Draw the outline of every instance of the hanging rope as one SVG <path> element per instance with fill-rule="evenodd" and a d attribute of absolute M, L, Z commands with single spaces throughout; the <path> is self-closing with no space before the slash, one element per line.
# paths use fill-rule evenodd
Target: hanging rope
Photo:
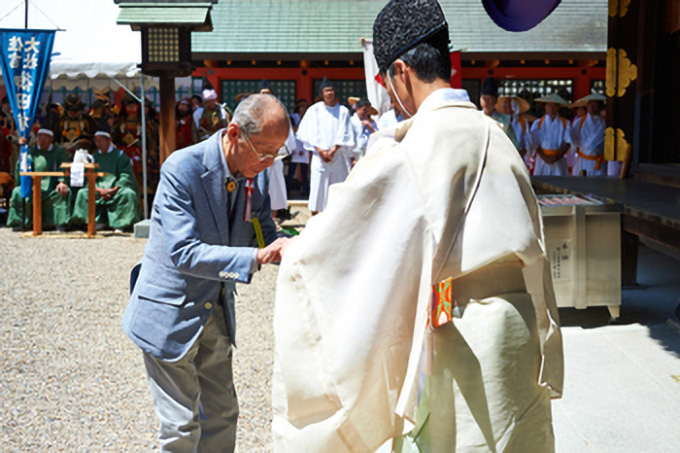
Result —
<path fill-rule="evenodd" d="M 22 5 L 25 2 L 22 0 L 20 0 L 18 4 L 6 14 L 0 18 L 0 21 L 4 20 L 7 17 Z"/>
<path fill-rule="evenodd" d="M 53 21 L 51 21 L 53 20 L 36 5 L 38 4 L 33 3 L 32 6 L 36 9 L 48 20 L 55 26 L 57 30 L 63 30 L 60 26 Z"/>

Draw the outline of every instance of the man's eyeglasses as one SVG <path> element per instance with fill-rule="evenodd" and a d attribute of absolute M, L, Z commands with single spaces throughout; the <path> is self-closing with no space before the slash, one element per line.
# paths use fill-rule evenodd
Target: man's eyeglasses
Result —
<path fill-rule="evenodd" d="M 271 155 L 258 152 L 247 134 L 241 129 L 242 135 L 252 151 L 258 158 L 259 162 L 269 162 L 269 161 L 273 162 L 278 156 Z M 286 148 L 286 154 L 280 157 L 286 157 L 284 156 L 291 153 L 284 144 L 284 148 Z"/>
<path fill-rule="evenodd" d="M 275 156 L 264 154 L 258 152 L 247 134 L 241 130 L 244 138 L 247 143 L 252 151 L 258 158 L 259 162 L 269 162 L 274 160 Z"/>

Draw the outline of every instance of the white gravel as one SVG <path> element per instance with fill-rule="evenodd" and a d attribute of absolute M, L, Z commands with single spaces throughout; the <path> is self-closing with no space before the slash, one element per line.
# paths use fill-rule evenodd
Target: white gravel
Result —
<path fill-rule="evenodd" d="M 3 451 L 145 451 L 157 449 L 155 438 L 157 421 L 150 397 L 140 350 L 128 339 L 119 324 L 128 300 L 129 270 L 142 256 L 146 242 L 128 236 L 111 236 L 99 239 L 65 239 L 47 234 L 39 238 L 21 237 L 7 228 L 0 228 L 0 254 L 2 265 L 0 273 L 0 360 L 2 367 L 0 378 L 0 446 Z M 234 358 L 235 381 L 240 403 L 240 416 L 237 437 L 237 451 L 254 452 L 271 450 L 271 380 L 273 357 L 273 337 L 272 326 L 275 283 L 278 266 L 264 266 L 249 285 L 239 285 L 237 303 L 237 348 Z M 308 214 L 304 212 L 285 225 L 303 226 Z"/>

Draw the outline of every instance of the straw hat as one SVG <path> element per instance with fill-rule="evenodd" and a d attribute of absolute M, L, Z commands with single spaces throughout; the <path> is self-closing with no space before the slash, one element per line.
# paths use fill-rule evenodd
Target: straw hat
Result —
<path fill-rule="evenodd" d="M 574 104 L 581 103 L 585 105 L 590 101 L 599 101 L 605 103 L 607 98 L 605 96 L 598 93 L 592 93 L 588 95 L 575 101 Z"/>
<path fill-rule="evenodd" d="M 499 97 L 495 106 L 495 109 L 501 113 L 503 105 L 505 99 L 511 99 L 511 101 L 517 101 L 520 109 L 519 113 L 521 114 L 526 112 L 531 108 L 528 102 L 522 98 L 518 96 L 502 96 Z"/>
<path fill-rule="evenodd" d="M 348 102 L 351 106 L 355 106 L 355 104 L 358 104 L 356 108 L 360 108 L 366 105 L 370 105 L 370 109 L 369 113 L 371 116 L 378 115 L 379 113 L 370 103 L 366 98 L 353 97 L 349 97 Z"/>
<path fill-rule="evenodd" d="M 533 101 L 537 102 L 548 103 L 555 103 L 563 105 L 569 105 L 570 103 L 556 93 L 551 93 L 551 94 L 543 97 L 537 98 Z"/>
<path fill-rule="evenodd" d="M 245 98 L 253 94 L 255 94 L 251 92 L 247 92 L 243 93 L 240 93 L 235 96 L 235 99 L 237 103 L 239 103 Z"/>
<path fill-rule="evenodd" d="M 588 106 L 587 105 L 587 101 L 582 101 L 584 100 L 580 99 L 568 105 L 567 107 L 571 109 L 579 108 Z"/>

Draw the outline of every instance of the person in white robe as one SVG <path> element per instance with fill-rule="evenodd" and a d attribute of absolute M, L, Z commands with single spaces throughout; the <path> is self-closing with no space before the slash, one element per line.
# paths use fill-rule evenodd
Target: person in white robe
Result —
<path fill-rule="evenodd" d="M 524 158 L 526 163 L 528 158 L 527 151 L 530 133 L 530 124 L 528 120 L 522 116 L 528 111 L 530 107 L 528 102 L 522 98 L 517 96 L 500 96 L 496 104 L 496 110 L 509 116 L 509 122 L 516 138 L 516 146 L 519 153 Z"/>
<path fill-rule="evenodd" d="M 573 138 L 573 133 L 574 129 L 587 114 L 586 102 L 582 102 L 578 100 L 568 106 L 574 113 L 574 114 L 571 120 L 572 142 L 569 150 L 566 155 L 568 170 L 569 175 L 575 175 L 574 170 L 576 162 L 578 147 L 574 142 Z"/>
<path fill-rule="evenodd" d="M 298 127 L 297 136 L 308 150 L 312 153 L 310 193 L 308 206 L 313 215 L 323 211 L 327 203 L 328 191 L 330 186 L 344 181 L 349 173 L 349 157 L 352 156 L 355 144 L 354 135 L 350 120 L 350 113 L 348 109 L 337 102 L 334 89 L 331 82 L 324 78 L 320 88 L 323 100 L 316 103 L 308 109 Z"/>
<path fill-rule="evenodd" d="M 291 160 L 288 167 L 287 182 L 289 190 L 293 189 L 295 179 L 299 180 L 301 194 L 304 198 L 308 197 L 309 191 L 309 152 L 304 146 L 297 136 L 297 129 L 309 105 L 306 99 L 300 99 L 296 101 L 293 113 L 290 116 L 293 129 L 296 134 L 295 147 L 290 149 L 291 156 Z M 299 170 L 299 179 L 297 177 Z"/>
<path fill-rule="evenodd" d="M 296 138 L 291 126 L 285 145 L 280 149 L 277 157 L 269 170 L 269 192 L 272 215 L 275 225 L 279 228 L 280 226 L 277 220 L 277 211 L 288 209 L 288 201 L 286 183 L 284 176 L 283 158 L 290 154 L 296 147 Z"/>
<path fill-rule="evenodd" d="M 274 320 L 275 340 L 272 423 L 275 452 L 325 452 L 374 451 L 381 447 L 394 451 L 474 451 L 547 452 L 555 450 L 549 396 L 561 394 L 563 375 L 561 336 L 539 210 L 525 166 L 501 128 L 450 88 L 449 30 L 440 7 L 434 0 L 390 1 L 380 13 L 374 26 L 375 55 L 391 96 L 401 104 L 406 116 L 414 115 L 397 128 L 393 141 L 378 140 L 354 169 L 345 183 L 332 186 L 326 211 L 308 221 L 305 231 L 285 249 L 278 278 Z M 449 282 L 451 305 L 433 316 L 433 288 L 443 281 Z"/>
<path fill-rule="evenodd" d="M 483 80 L 480 92 L 480 104 L 481 108 L 487 116 L 491 117 L 497 121 L 501 126 L 514 145 L 519 149 L 519 144 L 513 128 L 511 125 L 511 116 L 500 111 L 496 108 L 498 97 L 498 81 L 493 77 L 487 77 Z"/>
<path fill-rule="evenodd" d="M 351 167 L 365 155 L 366 149 L 370 135 L 378 131 L 378 127 L 372 116 L 378 115 L 378 111 L 371 105 L 369 100 L 365 98 L 349 97 L 348 102 L 354 107 L 355 111 L 351 118 L 351 123 L 354 131 L 356 144 L 354 150 L 354 155 L 351 161 Z"/>
<path fill-rule="evenodd" d="M 304 115 L 309 107 L 309 104 L 307 100 L 303 98 L 296 100 L 293 112 L 290 116 L 291 117 L 291 121 L 295 130 L 296 131 Z"/>
<path fill-rule="evenodd" d="M 569 151 L 572 139 L 570 122 L 559 114 L 560 107 L 569 103 L 560 96 L 553 93 L 534 101 L 545 104 L 545 115 L 534 122 L 531 128 L 531 152 L 536 154 L 534 175 L 559 176 L 569 176 L 568 167 L 565 155 Z"/>
<path fill-rule="evenodd" d="M 573 175 L 578 176 L 607 176 L 607 162 L 604 158 L 604 141 L 606 126 L 606 122 L 601 115 L 606 97 L 602 95 L 593 93 L 576 102 L 586 102 L 587 114 L 579 119 L 573 124 L 572 131 L 572 141 L 577 148 L 576 154 L 576 158 L 573 170 Z"/>
<path fill-rule="evenodd" d="M 294 149 L 295 143 L 295 136 L 291 125 L 289 131 L 289 135 L 284 146 L 279 151 L 277 157 L 269 170 L 269 185 L 268 192 L 270 197 L 270 201 L 272 217 L 277 228 L 280 228 L 277 218 L 277 211 L 289 208 L 288 207 L 286 184 L 283 171 L 283 158 L 289 154 L 291 149 Z M 263 78 L 258 88 L 259 94 L 264 94 L 275 95 L 272 90 L 270 85 L 267 80 Z"/>

